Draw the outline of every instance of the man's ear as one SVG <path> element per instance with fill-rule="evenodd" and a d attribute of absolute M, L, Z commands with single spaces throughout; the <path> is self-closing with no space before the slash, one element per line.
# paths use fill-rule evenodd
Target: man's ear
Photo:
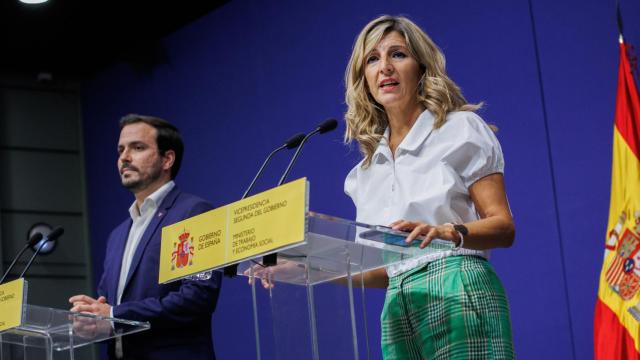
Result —
<path fill-rule="evenodd" d="M 174 164 L 176 156 L 175 151 L 171 150 L 167 150 L 163 156 L 161 157 L 163 158 L 162 169 L 165 170 L 170 170 Z"/>

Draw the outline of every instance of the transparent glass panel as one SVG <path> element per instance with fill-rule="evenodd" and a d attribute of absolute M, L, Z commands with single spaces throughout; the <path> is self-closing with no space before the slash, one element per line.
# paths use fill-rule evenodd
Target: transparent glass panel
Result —
<path fill-rule="evenodd" d="M 277 282 L 302 285 L 314 285 L 346 277 L 349 268 L 355 274 L 359 271 L 367 271 L 388 266 L 418 255 L 450 250 L 454 247 L 450 241 L 434 240 L 424 250 L 418 247 L 418 240 L 409 246 L 404 241 L 407 234 L 382 226 L 365 224 L 317 213 L 310 212 L 307 217 L 307 230 L 305 243 L 289 248 L 278 250 L 278 265 L 266 268 L 259 264 L 260 258 L 240 263 L 237 273 L 248 276 L 250 267 L 254 267 L 253 271 L 257 277 L 269 276 Z"/>
<path fill-rule="evenodd" d="M 367 333 L 366 314 L 366 303 L 363 288 L 351 279 L 359 279 L 364 272 L 384 267 L 418 255 L 451 250 L 453 246 L 452 242 L 435 240 L 425 249 L 417 248 L 418 242 L 408 246 L 404 241 L 407 234 L 384 227 L 359 223 L 321 214 L 310 212 L 307 217 L 307 231 L 304 243 L 277 250 L 278 258 L 277 265 L 268 267 L 261 264 L 262 256 L 239 264 L 238 273 L 245 276 L 255 276 L 255 286 L 246 290 L 252 292 L 254 311 L 257 359 L 333 359 L 369 359 L 372 351 Z"/>
<path fill-rule="evenodd" d="M 32 305 L 25 305 L 23 325 L 0 333 L 0 359 L 28 359 L 32 358 L 47 359 L 57 358 L 54 352 L 65 352 L 65 358 L 73 358 L 73 349 L 97 342 L 146 330 L 150 327 L 149 323 L 102 317 L 87 314 L 73 313 L 68 311 Z"/>

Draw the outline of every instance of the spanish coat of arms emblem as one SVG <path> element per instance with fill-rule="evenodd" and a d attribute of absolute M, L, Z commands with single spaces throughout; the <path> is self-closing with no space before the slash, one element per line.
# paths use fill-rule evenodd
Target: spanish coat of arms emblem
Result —
<path fill-rule="evenodd" d="M 193 237 L 190 238 L 190 233 L 185 229 L 182 234 L 179 235 L 179 241 L 174 243 L 174 250 L 171 255 L 172 255 L 172 265 L 171 270 L 173 270 L 177 267 L 178 268 L 182 268 L 189 265 L 189 266 L 193 264 L 194 249 L 193 242 Z"/>

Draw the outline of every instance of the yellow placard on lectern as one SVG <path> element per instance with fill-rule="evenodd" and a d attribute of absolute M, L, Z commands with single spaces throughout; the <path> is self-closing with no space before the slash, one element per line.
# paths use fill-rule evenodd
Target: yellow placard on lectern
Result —
<path fill-rule="evenodd" d="M 163 228 L 160 260 L 159 283 L 164 283 L 207 270 L 218 268 L 298 243 L 304 242 L 308 194 L 308 183 L 305 177 L 247 198 L 190 218 Z"/>
<path fill-rule="evenodd" d="M 24 299 L 26 292 L 26 283 L 24 279 L 21 278 L 16 280 L 0 285 L 0 332 L 16 327 L 21 325 L 23 317 L 23 309 Z"/>

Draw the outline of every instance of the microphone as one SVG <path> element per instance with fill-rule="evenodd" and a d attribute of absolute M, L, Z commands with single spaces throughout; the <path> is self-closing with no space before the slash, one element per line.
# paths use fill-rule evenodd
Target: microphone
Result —
<path fill-rule="evenodd" d="M 246 198 L 248 194 L 252 189 L 255 183 L 262 173 L 274 154 L 284 149 L 293 149 L 297 147 L 301 144 L 305 137 L 304 133 L 298 133 L 289 139 L 282 145 L 271 152 L 265 160 L 255 176 L 249 186 L 244 193 L 241 198 L 242 199 Z"/>
<path fill-rule="evenodd" d="M 53 241 L 60 237 L 64 233 L 64 229 L 61 227 L 57 227 L 42 239 L 42 243 L 39 245 L 20 275 L 19 278 L 22 278 L 30 267 L 36 257 L 40 252 L 46 242 Z"/>
<path fill-rule="evenodd" d="M 26 250 L 28 248 L 33 246 L 39 242 L 43 237 L 42 233 L 36 232 L 38 233 L 33 234 L 29 240 L 28 238 L 28 240 L 23 247 L 15 257 L 10 265 L 0 280 L 0 284 L 2 284 L 19 259 L 23 254 Z"/>
<path fill-rule="evenodd" d="M 297 149 L 287 167 L 279 182 L 278 181 L 278 186 L 283 184 L 290 171 L 298 156 L 303 146 L 310 137 L 318 133 L 323 134 L 330 131 L 335 129 L 337 126 L 337 120 L 331 118 L 324 121 L 317 126 L 317 128 L 305 136 L 300 143 Z"/>
<path fill-rule="evenodd" d="M 267 157 L 261 166 L 250 184 L 246 190 L 243 194 L 241 198 L 242 199 L 246 198 L 251 190 L 252 190 L 257 180 L 260 176 L 271 159 L 276 153 L 284 149 L 292 149 L 296 148 L 301 144 L 305 137 L 305 134 L 299 133 L 290 138 L 282 145 L 271 152 Z M 237 273 L 237 269 L 238 265 L 234 264 L 224 268 L 224 275 L 228 277 L 234 277 Z"/>
<path fill-rule="evenodd" d="M 323 134 L 330 131 L 334 130 L 338 124 L 336 119 L 331 118 L 326 120 L 321 123 L 311 132 L 305 136 L 302 140 L 279 181 L 277 185 L 279 186 L 283 184 L 298 156 L 303 146 L 310 137 L 318 133 Z M 277 264 L 277 253 L 273 253 L 263 257 L 263 265 L 268 266 L 273 266 Z"/>

